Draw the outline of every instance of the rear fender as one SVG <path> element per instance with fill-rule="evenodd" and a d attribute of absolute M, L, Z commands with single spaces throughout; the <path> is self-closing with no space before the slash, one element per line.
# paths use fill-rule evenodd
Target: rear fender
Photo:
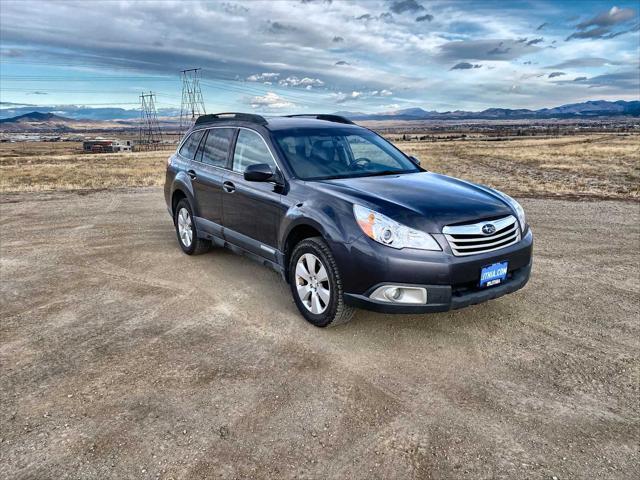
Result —
<path fill-rule="evenodd" d="M 176 174 L 172 184 L 172 202 L 171 204 L 173 208 L 173 199 L 175 194 L 178 190 L 183 192 L 190 203 L 194 216 L 200 216 L 200 211 L 199 206 L 196 200 L 195 193 L 193 186 L 192 180 L 186 172 L 182 171 Z M 172 211 L 172 215 L 176 213 Z"/>

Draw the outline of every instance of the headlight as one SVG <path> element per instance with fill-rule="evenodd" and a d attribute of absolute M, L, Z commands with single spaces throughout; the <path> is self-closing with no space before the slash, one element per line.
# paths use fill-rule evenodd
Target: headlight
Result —
<path fill-rule="evenodd" d="M 441 248 L 432 236 L 424 232 L 412 229 L 397 222 L 377 212 L 362 206 L 354 204 L 353 210 L 357 223 L 365 234 L 377 242 L 397 249 L 410 248 L 439 251 Z"/>
<path fill-rule="evenodd" d="M 499 191 L 495 191 L 515 210 L 521 229 L 521 231 L 524 232 L 526 228 L 526 216 L 524 210 L 520 204 L 515 200 L 511 197 Z"/>

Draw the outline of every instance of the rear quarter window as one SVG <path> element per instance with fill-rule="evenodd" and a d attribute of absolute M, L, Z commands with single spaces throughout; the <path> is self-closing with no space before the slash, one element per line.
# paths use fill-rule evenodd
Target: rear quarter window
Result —
<path fill-rule="evenodd" d="M 201 130 L 192 133 L 183 144 L 179 151 L 179 154 L 184 157 L 190 159 L 194 159 L 199 144 L 205 131 Z"/>

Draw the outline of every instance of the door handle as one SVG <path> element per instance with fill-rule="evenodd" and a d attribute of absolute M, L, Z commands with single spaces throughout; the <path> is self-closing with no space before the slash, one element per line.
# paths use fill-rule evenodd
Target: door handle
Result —
<path fill-rule="evenodd" d="M 223 188 L 225 192 L 229 193 L 233 193 L 235 190 L 235 186 L 233 183 L 229 181 L 225 181 L 223 184 Z"/>
<path fill-rule="evenodd" d="M 188 174 L 191 179 L 194 180 L 198 177 L 197 176 L 194 170 L 188 170 Z"/>

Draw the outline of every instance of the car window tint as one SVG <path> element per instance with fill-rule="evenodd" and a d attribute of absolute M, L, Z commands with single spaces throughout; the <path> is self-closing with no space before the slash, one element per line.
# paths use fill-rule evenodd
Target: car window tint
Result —
<path fill-rule="evenodd" d="M 412 162 L 385 140 L 373 133 L 360 129 L 323 128 L 317 129 L 282 130 L 273 133 L 291 167 L 299 178 L 310 179 L 343 178 L 393 173 L 411 173 L 420 171 Z"/>
<path fill-rule="evenodd" d="M 192 133 L 189 138 L 185 141 L 180 149 L 179 153 L 184 157 L 190 159 L 194 159 L 198 146 L 203 135 L 204 131 L 200 130 Z"/>
<path fill-rule="evenodd" d="M 214 129 L 210 129 L 198 155 L 197 160 L 210 165 L 226 168 L 229 148 L 233 135 L 234 129 L 230 128 L 216 128 Z"/>
<path fill-rule="evenodd" d="M 274 171 L 276 170 L 276 165 L 267 146 L 258 133 L 248 130 L 243 129 L 239 131 L 234 154 L 233 165 L 233 170 L 242 174 L 249 165 L 265 163 L 271 166 Z"/>
<path fill-rule="evenodd" d="M 393 169 L 401 168 L 397 161 L 387 152 L 378 146 L 357 135 L 351 135 L 346 137 L 346 139 L 349 144 L 355 160 L 356 162 L 360 160 L 367 161 Z"/>

